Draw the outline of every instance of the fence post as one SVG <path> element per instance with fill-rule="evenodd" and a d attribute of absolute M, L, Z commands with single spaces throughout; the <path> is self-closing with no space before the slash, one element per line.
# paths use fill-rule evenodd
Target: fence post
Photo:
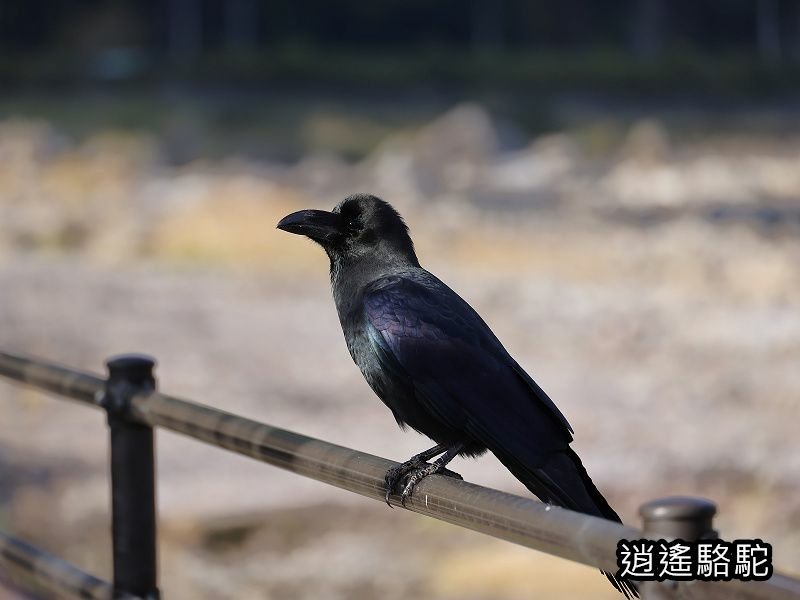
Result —
<path fill-rule="evenodd" d="M 113 563 L 114 579 L 114 599 L 132 596 L 148 600 L 159 599 L 157 584 L 157 559 L 154 444 L 153 428 L 130 420 L 130 401 L 135 395 L 154 391 L 157 386 L 152 372 L 156 362 L 150 357 L 139 355 L 123 355 L 110 358 L 106 363 L 109 375 L 101 405 L 106 409 L 110 431 Z"/>
<path fill-rule="evenodd" d="M 668 497 L 651 501 L 640 506 L 639 513 L 643 520 L 643 533 L 646 538 L 657 539 L 694 541 L 700 539 L 712 539 L 717 537 L 717 533 L 713 528 L 713 518 L 716 513 L 716 507 L 714 503 L 706 499 L 690 497 Z M 640 589 L 643 600 L 669 600 L 680 597 L 677 582 L 667 580 L 663 582 L 642 582 Z"/>

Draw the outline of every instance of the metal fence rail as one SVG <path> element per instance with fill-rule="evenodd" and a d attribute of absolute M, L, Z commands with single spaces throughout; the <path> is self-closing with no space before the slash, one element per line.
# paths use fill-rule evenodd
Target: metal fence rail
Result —
<path fill-rule="evenodd" d="M 16 575 L 20 583 L 29 582 L 34 586 L 56 591 L 62 596 L 91 600 L 110 600 L 114 591 L 111 584 L 86 573 L 57 557 L 0 531 L 0 563 L 4 563 L 9 571 Z"/>
<path fill-rule="evenodd" d="M 118 420 L 125 420 L 138 427 L 162 427 L 199 440 L 383 502 L 385 493 L 384 474 L 395 462 L 156 392 L 152 373 L 153 362 L 144 357 L 128 357 L 109 362 L 111 374 L 109 381 L 94 375 L 0 351 L 0 374 L 106 410 Z M 407 509 L 541 551 L 609 571 L 617 570 L 616 544 L 619 540 L 647 537 L 641 530 L 568 510 L 544 505 L 540 502 L 442 476 L 432 476 L 421 481 L 406 505 Z M 800 599 L 800 581 L 776 574 L 767 582 L 699 582 L 681 583 L 676 586 L 699 598 L 731 597 L 761 599 Z M 113 518 L 115 527 L 131 518 L 122 511 Z M 117 557 L 115 549 L 115 584 L 118 577 L 117 562 L 125 563 L 125 556 Z M 400 506 L 398 498 L 392 497 L 392 504 Z M 112 438 L 112 467 L 114 460 L 114 447 Z M 153 572 L 152 589 L 156 586 Z"/>

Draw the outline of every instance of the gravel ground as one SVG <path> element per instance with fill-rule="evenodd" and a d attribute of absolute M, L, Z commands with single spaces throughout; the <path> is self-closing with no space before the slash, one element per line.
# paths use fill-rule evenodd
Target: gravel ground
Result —
<path fill-rule="evenodd" d="M 596 143 L 568 133 L 542 137 L 523 147 L 506 148 L 492 117 L 477 105 L 461 105 L 416 131 L 392 134 L 364 160 L 352 164 L 332 156 L 312 155 L 295 164 L 266 163 L 239 157 L 171 165 L 167 139 L 108 130 L 74 141 L 44 122 L 4 120 L 0 129 L 0 347 L 99 372 L 106 357 L 131 350 L 155 355 L 163 391 L 375 454 L 403 460 L 429 443 L 414 433 L 401 433 L 348 358 L 328 289 L 326 267 L 318 247 L 272 229 L 280 216 L 303 207 L 327 207 L 354 190 L 370 190 L 393 202 L 408 220 L 422 261 L 475 306 L 518 360 L 554 398 L 577 432 L 575 446 L 598 486 L 626 521 L 635 525 L 640 503 L 669 494 L 706 495 L 719 503 L 717 526 L 725 538 L 762 537 L 774 544 L 776 567 L 800 575 L 800 444 L 796 435 L 800 402 L 799 139 L 787 124 L 785 136 L 731 131 L 683 140 L 662 123 L 646 120 L 606 136 L 598 123 Z M 433 599 L 616 598 L 602 576 L 588 569 L 374 503 L 165 432 L 158 433 L 161 564 L 165 597 L 183 600 L 228 598 L 389 599 L 412 595 Z M 0 525 L 102 576 L 109 572 L 107 441 L 102 414 L 0 381 Z M 528 494 L 492 456 L 453 464 L 470 481 Z"/>
<path fill-rule="evenodd" d="M 719 502 L 718 527 L 726 538 L 761 536 L 774 544 L 776 566 L 797 574 L 800 561 L 800 455 L 796 432 L 800 378 L 800 320 L 798 275 L 789 267 L 799 251 L 794 240 L 768 241 L 748 231 L 682 224 L 655 230 L 562 224 L 557 230 L 545 224 L 525 229 L 518 242 L 529 251 L 526 268 L 516 270 L 511 262 L 464 261 L 458 250 L 440 251 L 422 226 L 420 254 L 437 257 L 429 266 L 479 309 L 511 351 L 558 403 L 577 431 L 576 446 L 594 479 L 626 521 L 637 524 L 636 507 L 654 497 L 671 494 L 707 495 Z M 0 263 L 0 340 L 2 347 L 99 372 L 105 357 L 130 350 L 156 355 L 161 390 L 378 455 L 401 459 L 427 446 L 423 437 L 399 431 L 348 359 L 327 285 L 323 260 L 300 273 L 172 268 L 142 263 L 107 268 L 66 258 L 16 258 Z M 515 598 L 546 591 L 550 597 L 603 597 L 604 580 L 591 571 L 368 502 L 360 498 L 164 432 L 158 434 L 163 586 L 172 598 L 391 598 L 423 593 L 430 598 Z M 106 449 L 102 415 L 0 381 L 0 524 L 101 574 L 108 573 Z M 525 490 L 490 456 L 453 466 L 471 481 L 524 494 Z M 584 252 L 587 268 L 576 268 L 569 253 Z M 553 243 L 566 250 L 545 252 Z"/>

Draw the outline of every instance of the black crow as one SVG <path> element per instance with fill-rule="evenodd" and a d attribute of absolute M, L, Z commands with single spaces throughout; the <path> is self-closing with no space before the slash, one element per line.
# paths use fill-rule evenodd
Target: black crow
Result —
<path fill-rule="evenodd" d="M 305 210 L 288 215 L 277 224 L 278 229 L 306 236 L 321 245 L 329 257 L 333 296 L 350 355 L 375 393 L 389 407 L 400 427 L 409 426 L 433 439 L 437 445 L 386 473 L 386 502 L 399 482 L 403 504 L 419 480 L 430 474 L 446 472 L 445 466 L 457 455 L 477 456 L 489 449 L 528 489 L 545 502 L 607 519 L 621 521 L 593 483 L 577 455 L 570 447 L 573 429 L 549 397 L 515 361 L 475 310 L 439 279 L 420 266 L 406 224 L 391 205 L 374 196 L 358 194 L 348 197 L 331 211 Z M 637 595 L 634 585 L 606 573 L 613 584 L 626 595 Z"/>

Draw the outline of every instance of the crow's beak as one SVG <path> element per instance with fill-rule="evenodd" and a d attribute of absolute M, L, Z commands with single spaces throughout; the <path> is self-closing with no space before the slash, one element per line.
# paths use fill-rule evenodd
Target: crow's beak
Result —
<path fill-rule="evenodd" d="M 331 241 L 340 236 L 342 232 L 341 217 L 337 214 L 320 210 L 301 210 L 285 217 L 277 224 L 277 228 L 292 233 L 306 236 L 318 242 Z"/>

